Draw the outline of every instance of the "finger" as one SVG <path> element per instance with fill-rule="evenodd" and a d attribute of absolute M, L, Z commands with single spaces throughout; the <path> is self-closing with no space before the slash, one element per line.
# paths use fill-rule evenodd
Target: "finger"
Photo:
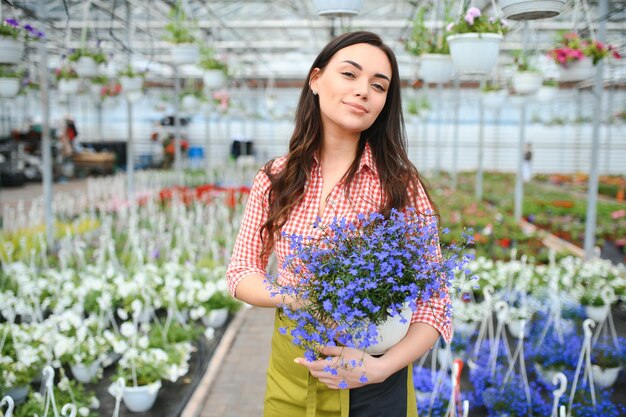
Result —
<path fill-rule="evenodd" d="M 343 347 L 333 346 L 325 346 L 320 349 L 320 353 L 327 356 L 337 356 L 341 355 L 341 354 L 344 349 Z"/>

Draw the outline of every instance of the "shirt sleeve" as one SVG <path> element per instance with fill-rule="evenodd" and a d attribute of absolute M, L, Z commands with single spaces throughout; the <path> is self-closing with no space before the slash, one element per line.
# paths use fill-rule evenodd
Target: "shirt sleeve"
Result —
<path fill-rule="evenodd" d="M 255 177 L 250 193 L 239 231 L 228 267 L 226 273 L 226 280 L 230 294 L 235 296 L 237 286 L 246 275 L 255 274 L 266 275 L 269 255 L 262 256 L 263 244 L 259 233 L 268 216 L 268 199 L 267 195 L 270 185 L 270 181 L 265 172 L 261 170 Z"/>
<path fill-rule="evenodd" d="M 417 308 L 412 317 L 411 323 L 422 322 L 430 325 L 437 330 L 447 343 L 450 343 L 452 336 L 452 325 L 450 311 L 451 302 L 449 296 L 449 292 L 447 285 L 443 285 L 438 295 L 432 297 L 427 301 L 417 301 Z M 419 183 L 417 192 L 411 194 L 411 204 L 421 213 L 432 212 L 432 207 L 425 192 L 421 183 Z M 438 258 L 442 259 L 438 236 L 436 244 L 437 246 Z"/>

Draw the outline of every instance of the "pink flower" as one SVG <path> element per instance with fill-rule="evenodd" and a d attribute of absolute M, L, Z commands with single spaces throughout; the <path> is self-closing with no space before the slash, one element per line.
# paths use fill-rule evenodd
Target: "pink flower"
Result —
<path fill-rule="evenodd" d="M 466 14 L 466 16 L 470 16 L 474 18 L 482 16 L 481 15 L 481 13 L 479 9 L 475 7 L 470 7 L 472 8 L 469 8 Z"/>
<path fill-rule="evenodd" d="M 449 31 L 447 32 L 451 31 L 454 26 L 455 26 L 454 23 L 449 23 L 446 28 L 446 31 Z"/>
<path fill-rule="evenodd" d="M 474 17 L 467 14 L 464 18 L 470 26 L 474 24 Z"/>
<path fill-rule="evenodd" d="M 501 26 L 505 28 L 509 26 L 509 24 L 507 20 L 503 19 L 501 19 L 500 22 Z"/>
<path fill-rule="evenodd" d="M 618 219 L 622 217 L 626 217 L 626 210 L 622 209 L 623 210 L 618 210 L 611 213 L 612 220 L 613 219 Z"/>

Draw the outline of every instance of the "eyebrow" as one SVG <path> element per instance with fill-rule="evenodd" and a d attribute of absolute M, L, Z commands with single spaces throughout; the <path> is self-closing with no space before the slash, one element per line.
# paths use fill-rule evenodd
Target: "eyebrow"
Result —
<path fill-rule="evenodd" d="M 348 63 L 360 70 L 363 70 L 362 66 L 359 64 L 351 60 L 345 60 L 341 62 L 344 63 Z M 390 78 L 385 75 L 381 73 L 378 73 L 374 74 L 375 77 L 382 78 L 390 82 Z"/>

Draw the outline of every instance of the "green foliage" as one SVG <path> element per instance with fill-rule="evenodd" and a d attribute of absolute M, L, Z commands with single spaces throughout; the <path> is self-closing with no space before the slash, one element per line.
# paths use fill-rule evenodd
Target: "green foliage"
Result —
<path fill-rule="evenodd" d="M 176 44 L 189 43 L 193 43 L 197 40 L 194 35 L 193 20 L 188 18 L 182 7 L 182 3 L 180 1 L 170 8 L 169 17 L 170 21 L 166 24 L 165 28 L 168 34 L 164 39 L 169 42 Z"/>
<path fill-rule="evenodd" d="M 197 65 L 201 68 L 207 70 L 222 70 L 225 74 L 228 67 L 225 63 L 215 58 L 213 49 L 205 46 L 200 48 L 200 59 Z"/>
<path fill-rule="evenodd" d="M 481 90 L 484 93 L 501 91 L 505 88 L 503 86 L 494 82 L 486 82 L 484 86 Z"/>
<path fill-rule="evenodd" d="M 126 67 L 122 70 L 123 71 L 118 72 L 118 77 L 126 77 L 130 78 L 139 77 L 143 77 L 145 73 L 136 71 L 130 65 Z"/>
<path fill-rule="evenodd" d="M 22 78 L 24 74 L 24 71 L 18 68 L 17 66 L 8 64 L 0 64 L 0 78 Z"/>
<path fill-rule="evenodd" d="M 107 62 L 107 57 L 101 50 L 95 51 L 90 50 L 83 48 L 73 51 L 68 57 L 69 62 L 76 62 L 82 57 L 91 57 L 98 64 L 103 64 Z"/>
<path fill-rule="evenodd" d="M 523 51 L 519 50 L 513 52 L 512 55 L 514 59 L 514 62 L 519 72 L 530 72 L 539 73 L 540 71 L 536 68 L 530 65 L 529 60 L 529 55 Z"/>
<path fill-rule="evenodd" d="M 449 35 L 471 33 L 493 33 L 504 34 L 508 32 L 507 24 L 504 20 L 483 16 L 479 9 L 475 7 L 470 7 L 459 21 L 447 28 Z"/>
<path fill-rule="evenodd" d="M 426 27 L 425 20 L 426 8 L 420 8 L 413 19 L 412 28 L 412 32 L 410 38 L 405 41 L 405 48 L 407 52 L 417 56 L 428 53 L 437 54 L 449 54 L 449 46 L 446 39 L 445 27 L 440 29 L 435 28 L 431 29 Z"/>

